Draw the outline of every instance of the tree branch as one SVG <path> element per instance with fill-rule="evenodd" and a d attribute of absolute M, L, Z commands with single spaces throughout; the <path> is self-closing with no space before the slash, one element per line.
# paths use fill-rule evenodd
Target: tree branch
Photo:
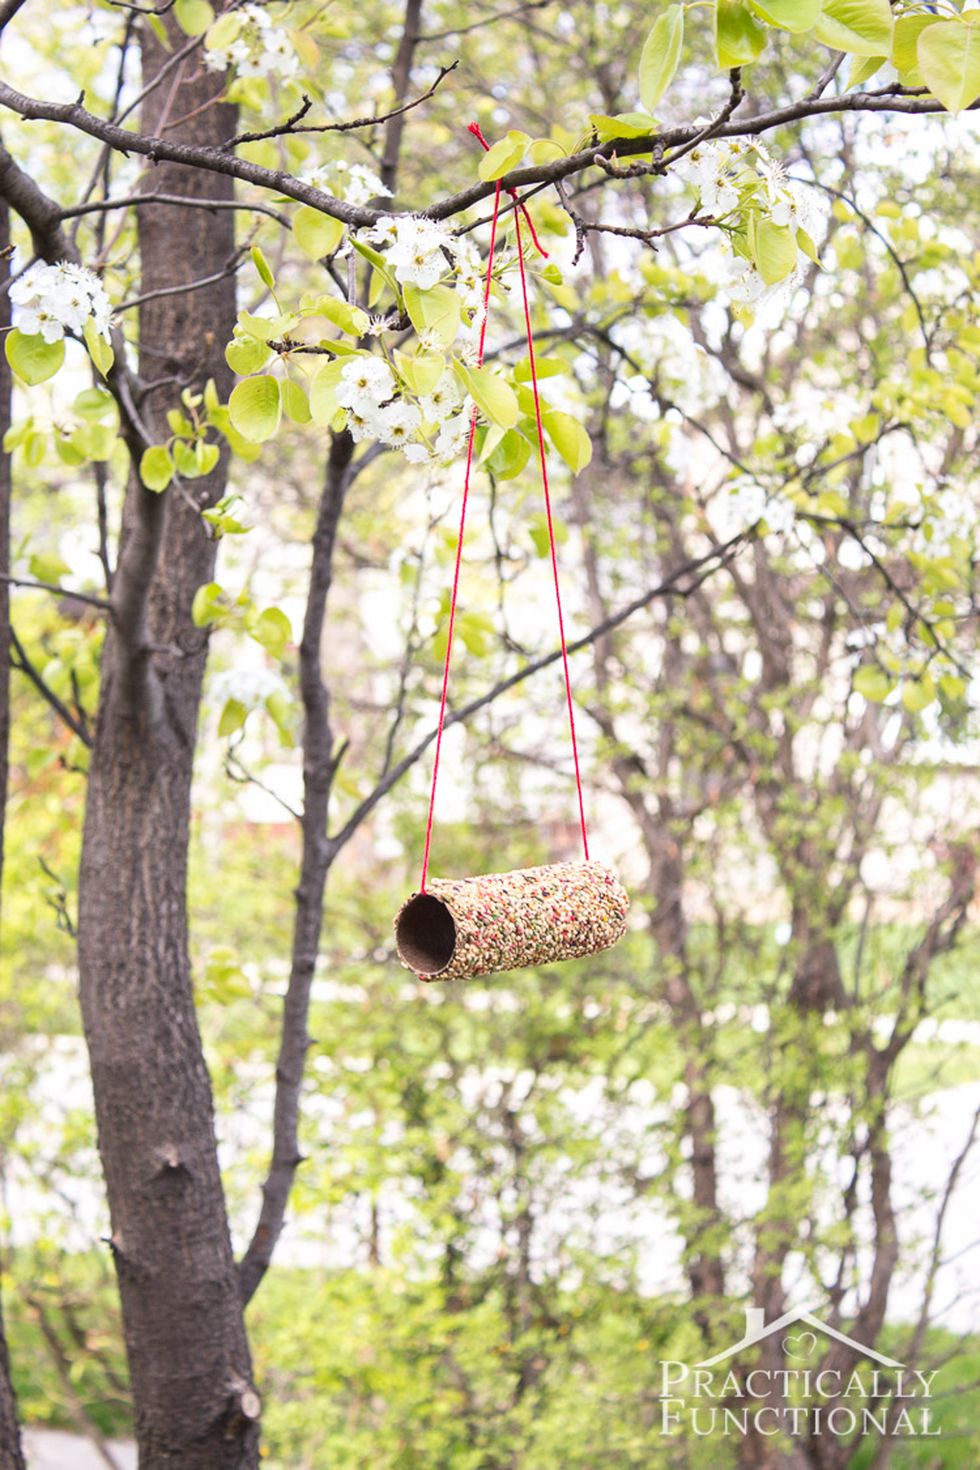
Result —
<path fill-rule="evenodd" d="M 268 169 L 234 156 L 220 147 L 196 145 L 130 131 L 103 120 L 84 109 L 81 98 L 73 103 L 55 103 L 28 96 L 0 82 L 0 104 L 25 119 L 62 122 L 126 154 L 138 153 L 155 161 L 169 161 L 241 179 L 307 204 L 354 227 L 372 226 L 383 212 L 343 201 L 280 170 Z M 850 112 L 923 114 L 944 112 L 943 105 L 934 99 L 900 94 L 859 92 L 827 98 L 807 98 L 737 122 L 729 121 L 717 130 L 715 137 L 752 136 L 813 116 Z M 585 171 L 600 158 L 636 156 L 651 152 L 657 140 L 665 150 L 683 147 L 704 132 L 702 127 L 689 126 L 668 130 L 657 136 L 609 140 L 548 164 L 516 168 L 502 178 L 501 188 L 508 191 L 531 185 L 546 185 Z M 476 183 L 424 210 L 429 219 L 446 220 L 495 193 L 496 181 Z"/>
<path fill-rule="evenodd" d="M 659 597 L 673 596 L 683 598 L 691 596 L 713 572 L 729 564 L 739 549 L 754 539 L 754 531 L 750 529 L 741 532 L 676 570 L 666 579 L 593 627 L 588 633 L 567 645 L 568 655 L 576 653 L 619 626 Z M 371 793 L 362 801 L 342 828 L 330 838 L 336 853 L 344 846 L 368 814 L 420 758 L 436 738 L 437 730 L 431 730 L 416 746 L 381 778 Z M 541 656 L 497 684 L 486 693 L 447 715 L 443 728 L 464 722 L 509 690 L 561 659 L 561 649 Z"/>
<path fill-rule="evenodd" d="M 10 640 L 16 658 L 11 660 L 12 667 L 26 674 L 38 691 L 63 722 L 87 747 L 91 747 L 91 738 L 81 723 L 45 681 L 35 666 L 28 657 L 14 628 L 10 626 Z"/>

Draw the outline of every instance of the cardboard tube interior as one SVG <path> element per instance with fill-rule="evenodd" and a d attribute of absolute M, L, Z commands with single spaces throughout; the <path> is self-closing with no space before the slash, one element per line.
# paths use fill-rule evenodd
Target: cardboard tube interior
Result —
<path fill-rule="evenodd" d="M 599 862 L 589 861 L 549 865 L 459 879 L 432 878 L 425 892 L 410 896 L 395 918 L 396 947 L 402 963 L 423 979 L 456 980 L 577 958 L 607 949 L 625 933 L 629 898 L 615 874 Z"/>
<path fill-rule="evenodd" d="M 396 918 L 396 942 L 399 954 L 405 964 L 416 972 L 427 974 L 437 974 L 451 963 L 456 945 L 456 924 L 448 907 L 439 899 L 428 893 L 419 893 L 406 902 Z"/>

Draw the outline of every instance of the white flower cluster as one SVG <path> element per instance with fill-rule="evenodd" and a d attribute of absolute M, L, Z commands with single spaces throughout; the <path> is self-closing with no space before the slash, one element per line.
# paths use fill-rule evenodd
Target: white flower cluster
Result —
<path fill-rule="evenodd" d="M 752 528 L 759 520 L 764 520 L 769 531 L 776 535 L 784 535 L 794 527 L 796 520 L 796 511 L 791 501 L 781 496 L 768 496 L 764 488 L 755 481 L 743 478 L 732 490 L 723 508 L 728 527 L 733 531 Z"/>
<path fill-rule="evenodd" d="M 439 223 L 420 216 L 381 216 L 365 234 L 367 241 L 386 247 L 386 259 L 399 283 L 416 285 L 421 290 L 430 289 L 451 271 L 460 304 L 461 326 L 454 346 L 458 356 L 469 365 L 476 365 L 484 311 L 483 302 L 484 285 L 480 257 L 476 247 L 466 236 L 455 237 Z M 422 349 L 437 349 L 441 345 L 434 336 L 431 340 L 423 330 L 418 336 Z"/>
<path fill-rule="evenodd" d="M 334 195 L 355 206 L 367 205 L 373 198 L 392 197 L 392 192 L 372 169 L 363 164 L 349 164 L 343 159 L 317 166 L 306 175 L 306 182 Z"/>
<path fill-rule="evenodd" d="M 222 71 L 234 67 L 238 76 L 243 78 L 269 76 L 284 80 L 294 77 L 300 69 L 300 60 L 287 30 L 275 25 L 265 9 L 258 5 L 246 4 L 236 14 L 241 23 L 237 35 L 223 45 L 205 48 L 205 66 L 210 71 Z"/>
<path fill-rule="evenodd" d="M 780 163 L 772 158 L 761 141 L 732 138 L 725 140 L 707 140 L 677 162 L 674 172 L 697 191 L 701 208 L 719 220 L 725 219 L 746 203 L 753 202 L 776 225 L 805 230 L 812 237 L 819 231 L 821 215 L 812 192 L 788 179 Z M 776 288 L 768 288 L 751 261 L 732 254 L 727 292 L 734 301 L 756 302 Z"/>
<path fill-rule="evenodd" d="M 37 262 L 9 289 L 10 300 L 20 308 L 17 325 L 24 335 L 41 335 L 48 344 L 64 338 L 66 331 L 81 332 L 89 318 L 93 318 L 97 331 L 108 341 L 110 334 L 111 306 L 103 285 L 96 275 L 86 268 L 67 262 L 52 265 Z"/>
<path fill-rule="evenodd" d="M 445 462 L 455 457 L 465 443 L 469 432 L 472 404 L 469 399 L 463 404 L 460 390 L 452 373 L 447 370 L 429 395 L 419 400 L 418 406 L 398 396 L 395 377 L 386 360 L 376 356 L 357 355 L 343 365 L 336 394 L 338 405 L 347 411 L 347 426 L 355 441 L 375 439 L 390 447 L 399 448 L 410 463 Z M 416 437 L 424 424 L 437 431 L 434 446 L 430 446 Z"/>
<path fill-rule="evenodd" d="M 413 284 L 424 290 L 433 287 L 449 269 L 446 253 L 454 257 L 456 241 L 442 225 L 424 217 L 408 215 L 397 217 L 383 215 L 365 235 L 371 243 L 388 245 L 386 258 L 399 282 L 403 284 Z"/>
<path fill-rule="evenodd" d="M 272 695 L 286 692 L 281 676 L 272 670 L 262 667 L 249 668 L 237 667 L 218 672 L 211 680 L 210 695 L 212 702 L 217 706 L 222 706 L 229 699 L 234 698 L 249 709 L 259 707 Z"/>

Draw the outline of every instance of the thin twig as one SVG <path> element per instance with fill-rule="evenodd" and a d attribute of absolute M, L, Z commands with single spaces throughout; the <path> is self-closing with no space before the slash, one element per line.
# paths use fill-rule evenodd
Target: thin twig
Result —
<path fill-rule="evenodd" d="M 16 655 L 16 660 L 11 659 L 11 666 L 25 673 L 49 705 L 68 727 L 87 747 L 91 747 L 91 738 L 78 720 L 59 697 L 45 681 L 27 655 L 12 625 L 10 631 L 11 644 Z"/>
<path fill-rule="evenodd" d="M 403 104 L 386 113 L 354 119 L 347 122 L 299 125 L 312 104 L 310 98 L 304 95 L 302 105 L 288 120 L 267 131 L 238 134 L 223 145 L 223 150 L 229 150 L 242 144 L 266 140 L 286 135 L 315 134 L 330 132 L 346 132 L 381 125 L 412 110 L 431 98 L 441 83 L 460 63 L 455 59 L 450 65 L 441 67 L 438 76 L 428 91 L 409 102 Z"/>
<path fill-rule="evenodd" d="M 13 586 L 34 590 L 43 590 L 58 596 L 84 603 L 104 611 L 111 611 L 111 603 L 103 598 L 44 581 L 20 577 L 0 572 L 0 580 Z"/>

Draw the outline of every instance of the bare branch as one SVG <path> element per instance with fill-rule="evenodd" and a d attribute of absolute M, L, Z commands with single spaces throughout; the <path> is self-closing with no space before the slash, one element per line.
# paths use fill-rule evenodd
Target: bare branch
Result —
<path fill-rule="evenodd" d="M 11 660 L 12 667 L 26 674 L 38 691 L 62 721 L 86 746 L 91 747 L 91 738 L 82 724 L 60 698 L 45 681 L 26 653 L 14 628 L 10 626 L 11 645 L 17 658 Z"/>
<path fill-rule="evenodd" d="M 0 581 L 22 588 L 36 590 L 43 590 L 61 597 L 81 602 L 107 612 L 111 607 L 110 602 L 98 596 L 78 591 L 53 583 L 20 577 L 5 573 L 0 573 Z"/>
<path fill-rule="evenodd" d="M 57 103 L 28 96 L 0 82 L 0 104 L 24 118 L 62 122 L 126 154 L 137 153 L 157 161 L 169 161 L 234 177 L 307 204 L 354 227 L 372 226 L 383 212 L 351 204 L 298 180 L 285 171 L 264 168 L 214 146 L 196 145 L 130 131 L 101 119 L 85 109 L 81 99 L 73 103 Z M 716 137 L 756 136 L 781 126 L 815 116 L 837 113 L 890 113 L 923 114 L 944 112 L 942 104 L 931 98 L 889 92 L 858 92 L 828 98 L 806 99 L 736 122 L 730 120 L 717 130 Z M 585 171 L 600 158 L 641 155 L 651 152 L 656 140 L 652 137 L 613 139 L 548 164 L 517 168 L 503 177 L 501 186 L 506 192 L 530 185 L 546 185 Z M 448 219 L 495 193 L 496 181 L 478 182 L 425 210 L 426 216 L 438 220 Z M 684 146 L 703 133 L 703 128 L 689 126 L 665 131 L 658 138 L 665 150 Z"/>

